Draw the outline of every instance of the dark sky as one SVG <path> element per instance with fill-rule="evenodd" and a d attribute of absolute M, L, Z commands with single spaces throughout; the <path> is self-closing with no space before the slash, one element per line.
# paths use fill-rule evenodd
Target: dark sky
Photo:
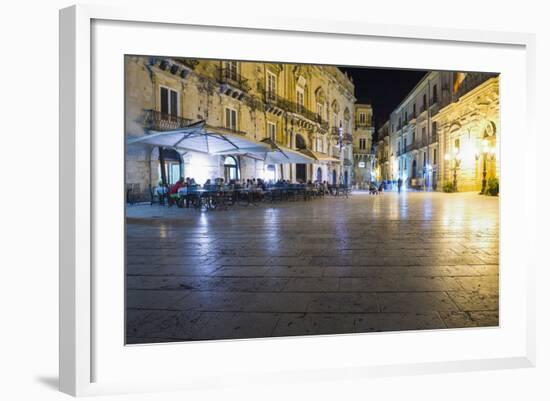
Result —
<path fill-rule="evenodd" d="M 340 67 L 341 70 L 346 72 L 353 77 L 355 88 L 355 95 L 358 103 L 371 103 L 373 107 L 373 112 L 376 130 L 389 119 L 389 115 L 419 81 L 428 72 L 423 70 L 410 70 Z"/>

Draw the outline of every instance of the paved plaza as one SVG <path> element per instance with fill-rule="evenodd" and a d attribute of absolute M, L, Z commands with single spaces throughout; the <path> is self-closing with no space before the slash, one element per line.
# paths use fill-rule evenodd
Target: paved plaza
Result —
<path fill-rule="evenodd" d="M 499 199 L 470 193 L 411 192 L 400 194 L 389 192 L 381 195 L 354 193 L 349 199 L 329 196 L 315 200 L 245 206 L 236 206 L 226 211 L 200 212 L 196 210 L 144 205 L 127 207 L 127 342 L 131 344 L 173 341 L 244 338 L 490 326 L 498 326 Z"/>

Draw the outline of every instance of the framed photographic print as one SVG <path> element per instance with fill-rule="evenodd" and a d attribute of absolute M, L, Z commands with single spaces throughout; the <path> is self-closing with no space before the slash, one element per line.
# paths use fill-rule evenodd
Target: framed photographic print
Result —
<path fill-rule="evenodd" d="M 61 145 L 60 390 L 75 395 L 174 389 L 198 389 L 250 382 L 287 382 L 347 376 L 368 377 L 379 375 L 531 366 L 534 362 L 532 246 L 534 201 L 516 187 L 533 183 L 509 162 L 524 163 L 528 151 L 512 146 L 510 136 L 532 137 L 530 110 L 533 84 L 533 37 L 529 35 L 280 19 L 248 21 L 184 16 L 171 12 L 79 6 L 61 10 Z"/>

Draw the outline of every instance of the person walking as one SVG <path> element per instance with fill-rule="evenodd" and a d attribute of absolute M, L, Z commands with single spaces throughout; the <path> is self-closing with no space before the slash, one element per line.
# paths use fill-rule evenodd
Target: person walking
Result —
<path fill-rule="evenodd" d="M 400 177 L 397 182 L 398 189 L 398 193 L 402 192 L 401 191 L 401 189 L 403 182 L 401 178 L 402 177 Z"/>

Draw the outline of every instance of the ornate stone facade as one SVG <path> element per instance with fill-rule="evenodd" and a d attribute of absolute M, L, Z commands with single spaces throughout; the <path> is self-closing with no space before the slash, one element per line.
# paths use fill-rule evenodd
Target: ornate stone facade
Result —
<path fill-rule="evenodd" d="M 350 145 L 354 112 L 354 86 L 350 79 L 336 67 L 324 66 L 209 60 L 137 56 L 127 56 L 125 69 L 126 87 L 126 138 L 144 135 L 153 123 L 155 130 L 175 129 L 191 122 L 203 120 L 211 127 L 221 127 L 256 140 L 268 138 L 283 146 L 307 151 L 316 156 L 316 163 L 304 165 L 288 164 L 272 166 L 246 156 L 212 155 L 180 150 L 167 154 L 167 181 L 174 182 L 179 176 L 194 177 L 200 184 L 207 179 L 235 175 L 238 179 L 261 178 L 269 180 L 285 179 L 293 181 L 324 180 L 338 183 L 351 179 L 351 167 L 345 165 L 352 159 Z M 161 179 L 158 147 L 135 145 L 127 145 L 126 160 L 126 184 L 137 186 L 145 193 Z M 232 169 L 233 162 L 237 165 Z"/>
<path fill-rule="evenodd" d="M 388 181 L 392 179 L 392 175 L 390 159 L 390 145 L 389 126 L 389 122 L 387 122 L 382 125 L 378 131 L 378 140 L 376 145 L 375 158 L 375 173 L 376 181 Z"/>
<path fill-rule="evenodd" d="M 499 118 L 499 77 L 495 74 L 433 71 L 427 74 L 392 113 L 390 119 L 390 162 L 393 181 L 401 177 L 409 188 L 428 190 L 442 190 L 445 183 L 452 183 L 458 191 L 478 191 L 482 188 L 484 164 L 487 178 L 498 177 L 498 151 L 500 127 Z"/>
<path fill-rule="evenodd" d="M 355 117 L 353 139 L 353 162 L 354 174 L 353 181 L 354 187 L 362 189 L 367 188 L 373 179 L 373 164 L 374 160 L 372 152 L 372 137 L 374 132 L 373 121 L 373 112 L 371 104 L 355 104 Z"/>

